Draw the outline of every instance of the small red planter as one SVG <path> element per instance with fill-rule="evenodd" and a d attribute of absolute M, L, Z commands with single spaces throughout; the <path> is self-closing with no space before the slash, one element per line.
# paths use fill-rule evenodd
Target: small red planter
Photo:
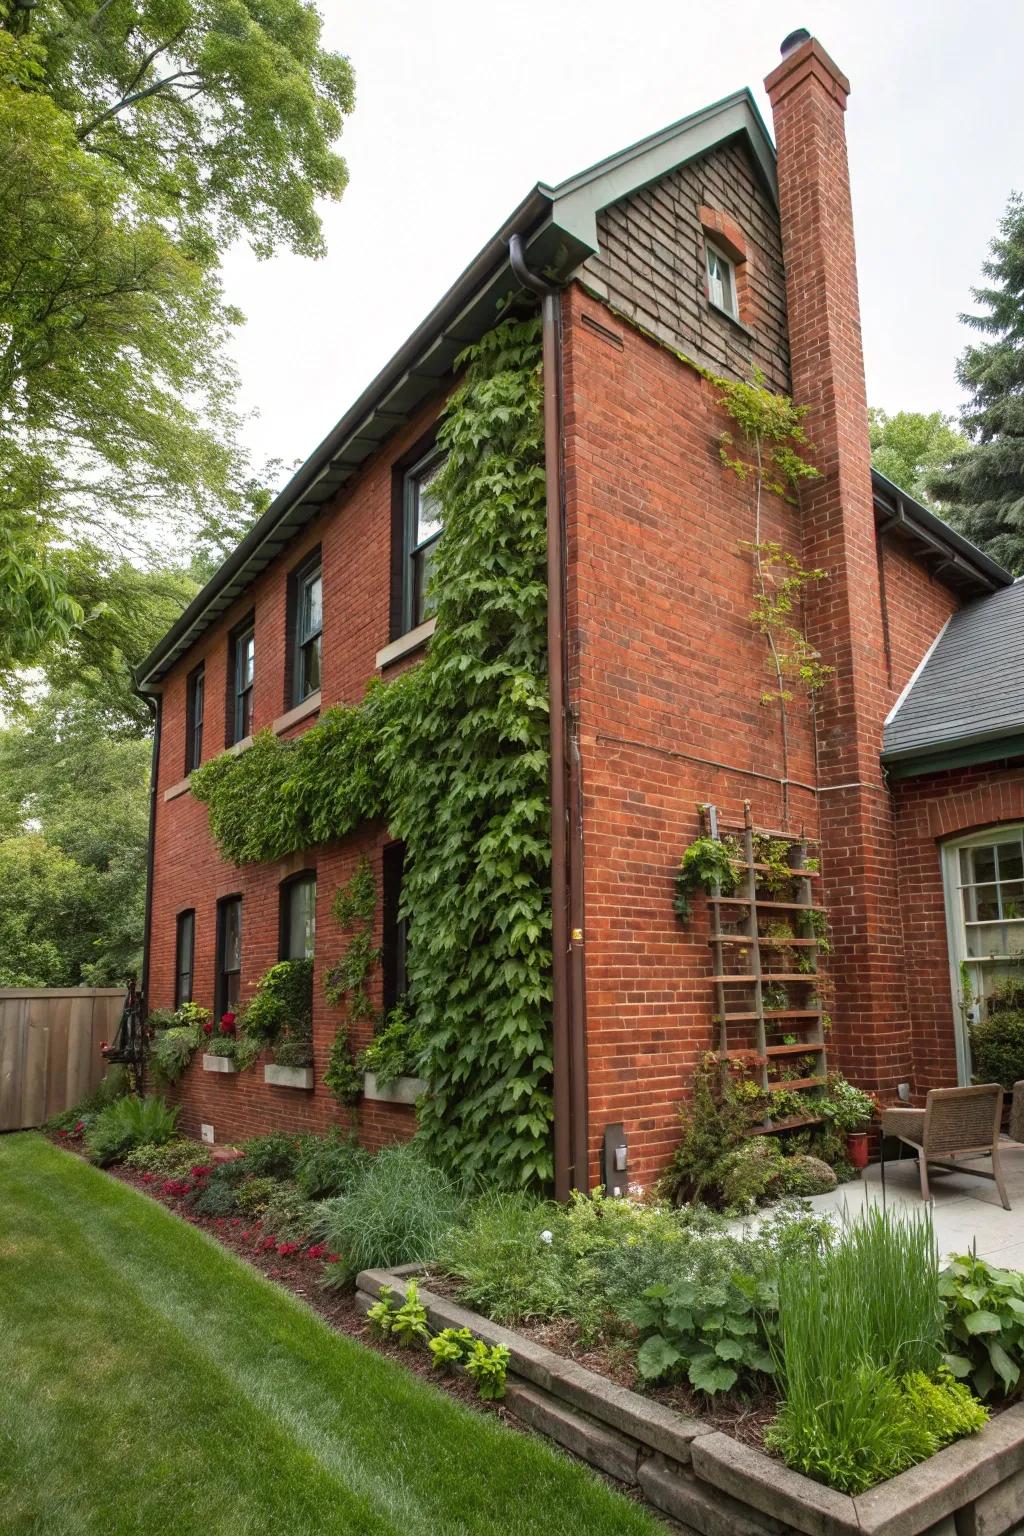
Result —
<path fill-rule="evenodd" d="M 868 1166 L 868 1135 L 866 1131 L 847 1133 L 847 1149 L 850 1162 L 855 1169 L 862 1170 Z"/>

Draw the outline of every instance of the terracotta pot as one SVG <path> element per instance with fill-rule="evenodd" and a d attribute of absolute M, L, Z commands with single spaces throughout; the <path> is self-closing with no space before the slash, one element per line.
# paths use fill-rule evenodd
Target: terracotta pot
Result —
<path fill-rule="evenodd" d="M 847 1152 L 852 1166 L 857 1169 L 863 1169 L 867 1167 L 868 1161 L 868 1135 L 866 1131 L 847 1133 Z"/>

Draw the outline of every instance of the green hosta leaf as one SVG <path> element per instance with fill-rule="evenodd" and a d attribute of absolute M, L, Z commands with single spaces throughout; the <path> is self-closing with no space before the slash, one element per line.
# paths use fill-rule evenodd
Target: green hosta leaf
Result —
<path fill-rule="evenodd" d="M 1001 1331 L 1002 1325 L 1000 1318 L 993 1312 L 985 1310 L 980 1310 L 969 1314 L 963 1320 L 967 1332 L 972 1335 L 987 1333 L 997 1333 Z"/>
<path fill-rule="evenodd" d="M 732 1389 L 738 1378 L 738 1372 L 730 1366 L 722 1362 L 713 1354 L 708 1353 L 697 1357 L 691 1361 L 688 1372 L 689 1380 L 694 1387 L 710 1395 Z"/>
<path fill-rule="evenodd" d="M 1016 1385 L 1020 1377 L 1020 1367 L 1012 1361 L 1001 1344 L 994 1340 L 989 1343 L 988 1349 L 991 1365 L 1004 1384 L 1005 1389 L 1008 1394 Z"/>
<path fill-rule="evenodd" d="M 678 1350 L 661 1335 L 656 1334 L 644 1341 L 637 1354 L 637 1365 L 642 1377 L 647 1380 L 656 1380 L 662 1378 L 681 1362 L 683 1358 Z"/>
<path fill-rule="evenodd" d="M 746 1362 L 750 1369 L 770 1375 L 774 1375 L 777 1369 L 776 1360 L 770 1351 L 766 1349 L 759 1349 L 751 1351 L 747 1356 Z"/>
<path fill-rule="evenodd" d="M 953 1376 L 960 1380 L 965 1380 L 970 1376 L 972 1365 L 970 1360 L 965 1356 L 957 1354 L 945 1354 L 943 1358 L 945 1364 Z"/>
<path fill-rule="evenodd" d="M 983 1400 L 989 1397 L 995 1385 L 996 1377 L 992 1366 L 987 1359 L 975 1370 L 971 1379 L 973 1388 L 977 1396 Z"/>
<path fill-rule="evenodd" d="M 725 1337 L 715 1342 L 714 1353 L 720 1360 L 742 1360 L 746 1352 L 744 1345 L 738 1340 L 729 1337 Z"/>

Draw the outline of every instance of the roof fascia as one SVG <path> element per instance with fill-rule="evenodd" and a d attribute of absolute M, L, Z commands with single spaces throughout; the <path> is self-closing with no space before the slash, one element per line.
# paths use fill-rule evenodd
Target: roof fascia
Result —
<path fill-rule="evenodd" d="M 897 527 L 927 551 L 937 553 L 979 592 L 992 592 L 1013 584 L 1013 576 L 976 546 L 880 472 L 872 468 L 873 493 L 876 512 L 882 520 L 881 533 Z"/>
<path fill-rule="evenodd" d="M 927 748 L 916 749 L 914 753 L 899 757 L 890 757 L 883 753 L 880 758 L 890 780 L 901 780 L 962 767 L 983 764 L 1024 755 L 1024 732 L 1003 734 L 968 740 L 957 746 L 941 747 L 936 743 Z"/>

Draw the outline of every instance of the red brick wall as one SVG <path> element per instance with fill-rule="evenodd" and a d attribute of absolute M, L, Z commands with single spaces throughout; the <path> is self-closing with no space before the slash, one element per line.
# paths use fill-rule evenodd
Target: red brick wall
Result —
<path fill-rule="evenodd" d="M 678 1111 L 697 1057 L 712 1044 L 713 997 L 706 914 L 701 904 L 685 931 L 671 912 L 672 880 L 683 850 L 698 832 L 698 803 L 711 800 L 732 820 L 741 819 L 744 798 L 750 798 L 758 825 L 781 827 L 781 745 L 777 711 L 758 702 L 768 681 L 765 642 L 751 627 L 752 567 L 741 541 L 754 537 L 751 494 L 719 461 L 718 437 L 726 425 L 707 383 L 666 349 L 626 325 L 577 286 L 565 298 L 566 464 L 570 562 L 569 623 L 574 642 L 572 696 L 579 713 L 584 796 L 587 1014 L 591 1179 L 596 1182 L 598 1151 L 606 1124 L 625 1121 L 633 1176 L 645 1183 L 663 1168 L 678 1137 Z M 790 705 L 791 777 L 813 786 L 813 743 L 806 705 Z M 799 549 L 797 509 L 769 497 L 762 536 Z M 806 788 L 791 789 L 793 830 L 816 832 L 815 795 Z M 589 314 L 620 339 L 621 350 L 583 322 Z"/>
<path fill-rule="evenodd" d="M 930 576 L 917 558 L 887 536 L 879 539 L 882 565 L 881 586 L 885 629 L 890 665 L 890 691 L 895 697 L 902 691 L 934 639 L 959 605 L 957 597 L 946 587 Z"/>
<path fill-rule="evenodd" d="M 949 970 L 941 858 L 943 840 L 1004 822 L 1024 822 L 1024 759 L 1009 763 L 964 768 L 895 783 L 894 790 L 899 857 L 899 893 L 904 912 L 905 954 L 915 1046 L 912 1083 L 918 1097 L 931 1087 L 955 1085 L 957 1075 L 954 1038 L 954 1016 Z"/>
<path fill-rule="evenodd" d="M 213 1123 L 217 1142 L 230 1141 L 279 1126 L 302 1129 L 349 1123 L 349 1113 L 339 1108 L 320 1080 L 342 1012 L 326 1005 L 322 975 L 338 957 L 341 941 L 330 914 L 332 897 L 365 852 L 375 866 L 380 894 L 380 851 L 386 840 L 383 830 L 370 828 L 342 842 L 297 854 L 277 864 L 237 868 L 221 858 L 209 831 L 206 807 L 185 793 L 165 802 L 164 792 L 184 776 L 186 678 L 201 659 L 205 664 L 204 761 L 224 748 L 228 634 L 244 615 L 255 609 L 256 658 L 253 727 L 263 730 L 285 711 L 285 627 L 287 574 L 316 544 L 322 545 L 324 609 L 322 705 L 357 702 L 374 671 L 376 654 L 389 640 L 392 465 L 427 431 L 439 408 L 433 406 L 397 435 L 342 496 L 318 518 L 172 670 L 164 685 L 155 842 L 153 913 L 150 940 L 150 1007 L 173 1005 L 176 913 L 196 908 L 194 999 L 212 1008 L 216 959 L 216 903 L 223 895 L 242 894 L 242 1000 L 250 997 L 261 974 L 279 958 L 279 883 L 296 869 L 317 869 L 318 883 L 314 1005 L 315 1090 L 311 1093 L 264 1085 L 262 1061 L 245 1074 L 231 1075 L 204 1073 L 197 1059 L 176 1091 L 185 1130 L 197 1134 L 200 1122 Z M 370 1146 L 412 1131 L 411 1109 L 367 1102 L 360 1110 L 360 1134 Z M 367 1043 L 371 1026 L 361 1025 L 356 1046 Z M 307 729 L 307 721 L 287 734 Z"/>

